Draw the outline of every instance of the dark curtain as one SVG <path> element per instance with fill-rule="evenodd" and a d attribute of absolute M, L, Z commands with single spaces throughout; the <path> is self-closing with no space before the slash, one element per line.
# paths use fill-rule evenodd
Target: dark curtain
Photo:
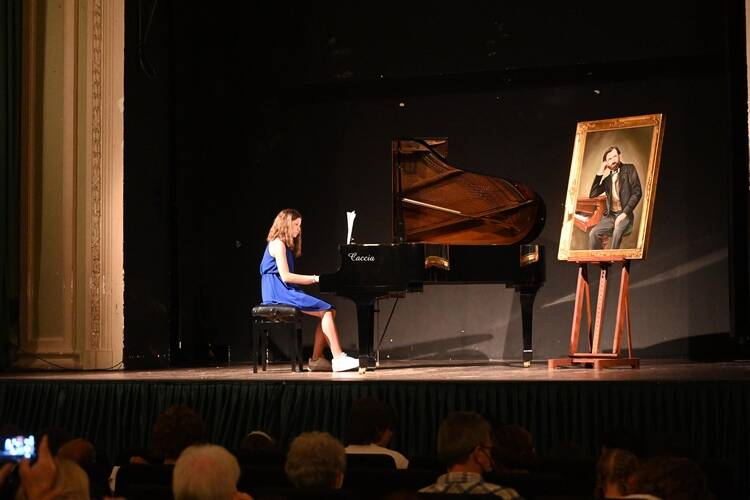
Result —
<path fill-rule="evenodd" d="M 20 124 L 19 117 L 20 95 L 21 47 L 21 22 L 22 0 L 5 0 L 0 3 L 0 371 L 10 365 L 11 347 L 17 336 L 18 329 L 19 265 L 19 167 L 20 151 L 19 136 Z"/>

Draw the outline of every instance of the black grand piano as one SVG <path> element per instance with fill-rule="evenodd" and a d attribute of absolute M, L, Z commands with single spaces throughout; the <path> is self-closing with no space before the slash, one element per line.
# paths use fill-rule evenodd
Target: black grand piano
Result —
<path fill-rule="evenodd" d="M 407 293 L 422 291 L 425 285 L 450 284 L 502 283 L 519 291 L 522 308 L 523 356 L 524 366 L 529 366 L 532 359 L 532 312 L 535 295 L 545 278 L 544 247 L 530 243 L 543 229 L 546 209 L 541 198 L 529 188 L 512 180 L 473 173 L 455 168 L 447 163 L 447 138 L 417 139 L 409 138 L 392 140 L 393 244 L 352 244 L 339 246 L 340 266 L 335 273 L 320 275 L 320 291 L 347 297 L 355 302 L 357 312 L 360 373 L 374 367 L 374 306 L 376 299 L 403 296 Z"/>

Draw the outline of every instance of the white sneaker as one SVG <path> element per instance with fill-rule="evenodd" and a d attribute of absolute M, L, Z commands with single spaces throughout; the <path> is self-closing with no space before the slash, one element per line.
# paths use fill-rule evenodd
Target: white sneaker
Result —
<path fill-rule="evenodd" d="M 340 372 L 352 370 L 359 368 L 359 360 L 355 358 L 349 356 L 345 353 L 341 353 L 338 357 L 333 358 L 331 362 L 333 372 Z"/>

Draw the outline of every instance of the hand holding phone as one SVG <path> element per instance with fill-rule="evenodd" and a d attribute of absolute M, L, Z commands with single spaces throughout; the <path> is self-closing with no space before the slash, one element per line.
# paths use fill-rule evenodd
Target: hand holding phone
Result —
<path fill-rule="evenodd" d="M 5 461 L 10 460 L 18 462 L 24 459 L 28 459 L 32 460 L 36 458 L 36 446 L 35 437 L 32 435 L 18 435 L 16 436 L 9 436 L 1 438 L 2 440 L 2 449 L 0 452 L 0 459 Z"/>

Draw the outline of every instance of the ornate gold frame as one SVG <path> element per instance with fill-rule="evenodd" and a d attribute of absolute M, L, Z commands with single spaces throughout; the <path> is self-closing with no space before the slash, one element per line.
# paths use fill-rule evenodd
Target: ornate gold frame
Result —
<path fill-rule="evenodd" d="M 609 261 L 627 259 L 644 259 L 650 238 L 651 223 L 660 161 L 664 124 L 664 118 L 662 113 L 594 121 L 578 122 L 570 172 L 558 254 L 558 260 L 577 261 Z M 575 225 L 575 218 L 578 199 L 588 196 L 588 187 L 593 178 L 581 179 L 586 155 L 587 140 L 592 133 L 618 131 L 613 137 L 627 136 L 628 130 L 639 128 L 642 135 L 648 133 L 642 127 L 652 127 L 649 152 L 641 151 L 641 156 L 648 158 L 648 166 L 635 165 L 641 178 L 642 192 L 640 216 L 637 217 L 637 233 L 635 247 L 612 249 L 596 250 L 573 248 L 574 231 L 580 231 Z M 627 159 L 628 152 L 623 149 L 623 157 Z"/>

